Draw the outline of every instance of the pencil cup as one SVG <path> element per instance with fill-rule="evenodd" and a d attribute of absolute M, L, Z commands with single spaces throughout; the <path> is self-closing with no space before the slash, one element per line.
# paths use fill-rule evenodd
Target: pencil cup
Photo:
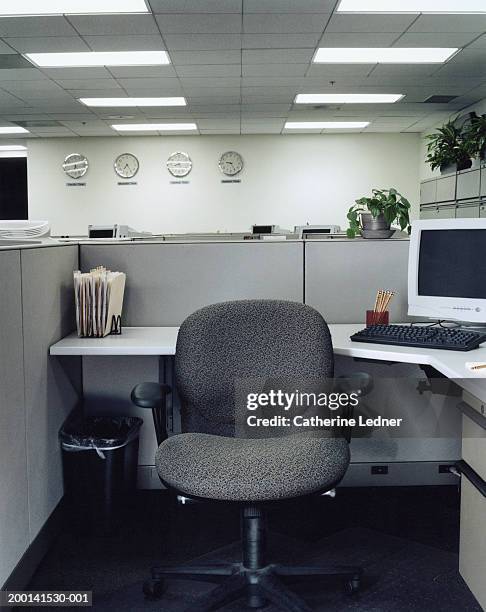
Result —
<path fill-rule="evenodd" d="M 381 312 L 373 310 L 366 310 L 366 325 L 367 327 L 375 325 L 389 325 L 389 311 L 383 311 Z"/>

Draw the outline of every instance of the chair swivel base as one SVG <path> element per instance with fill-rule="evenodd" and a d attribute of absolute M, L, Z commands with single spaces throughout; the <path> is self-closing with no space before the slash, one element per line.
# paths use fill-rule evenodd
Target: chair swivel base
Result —
<path fill-rule="evenodd" d="M 168 567 L 156 567 L 152 569 L 152 580 L 144 584 L 144 595 L 150 599 L 157 599 L 163 596 L 165 588 L 164 579 L 192 580 L 217 583 L 217 587 L 201 597 L 192 605 L 187 608 L 188 612 L 208 612 L 219 608 L 246 595 L 248 608 L 261 608 L 270 603 L 275 604 L 279 610 L 290 612 L 311 612 L 311 608 L 299 597 L 288 589 L 283 579 L 292 579 L 331 576 L 345 577 L 345 589 L 348 594 L 358 592 L 363 571 L 360 567 L 341 566 L 337 565 L 292 567 L 275 564 L 266 564 L 265 559 L 265 530 L 263 512 L 258 506 L 243 507 L 241 520 L 243 557 L 241 564 Z"/>
<path fill-rule="evenodd" d="M 359 590 L 362 573 L 362 569 L 358 567 L 338 566 L 304 567 L 294 567 L 271 565 L 258 569 L 248 569 L 240 565 L 189 566 L 175 568 L 157 567 L 152 569 L 152 581 L 144 583 L 144 594 L 149 599 L 157 599 L 163 596 L 165 589 L 164 578 L 220 583 L 217 587 L 201 597 L 187 608 L 187 612 L 211 612 L 246 595 L 248 608 L 262 608 L 271 602 L 280 610 L 291 612 L 312 612 L 304 600 L 288 589 L 282 578 L 316 577 L 332 575 L 346 577 L 345 589 L 348 594 L 353 594 Z"/>

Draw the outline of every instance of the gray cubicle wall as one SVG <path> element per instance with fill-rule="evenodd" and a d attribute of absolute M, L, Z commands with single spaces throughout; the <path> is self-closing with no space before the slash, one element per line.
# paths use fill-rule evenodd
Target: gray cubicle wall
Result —
<path fill-rule="evenodd" d="M 226 300 L 268 298 L 303 301 L 303 246 L 301 242 L 270 243 L 250 242 L 221 243 L 167 243 L 108 245 L 103 244 L 91 245 L 82 244 L 80 248 L 82 269 L 86 270 L 99 265 L 126 272 L 127 278 L 123 319 L 126 326 L 178 326 L 190 314 L 201 307 Z"/>
<path fill-rule="evenodd" d="M 407 320 L 408 296 L 407 284 L 409 240 L 388 240 L 384 241 L 364 240 L 354 241 L 329 241 L 309 242 L 305 243 L 305 302 L 319 311 L 329 323 L 348 323 L 365 322 L 365 310 L 373 308 L 377 290 L 381 288 L 395 291 L 396 295 L 390 309 L 391 321 L 398 322 Z"/>
<path fill-rule="evenodd" d="M 0 587 L 4 583 L 26 549 L 29 543 L 29 525 L 27 487 L 27 463 L 25 437 L 24 380 L 22 334 L 21 287 L 20 254 L 18 250 L 0 251 L 0 518 Z"/>
<path fill-rule="evenodd" d="M 44 248 L 21 250 L 22 280 L 22 306 L 25 383 L 26 433 L 27 447 L 29 515 L 31 541 L 36 536 L 62 497 L 63 491 L 61 455 L 58 437 L 59 428 L 79 400 L 81 389 L 81 361 L 78 357 L 60 358 L 49 357 L 49 347 L 75 329 L 73 270 L 78 268 L 78 245 L 68 245 Z"/>

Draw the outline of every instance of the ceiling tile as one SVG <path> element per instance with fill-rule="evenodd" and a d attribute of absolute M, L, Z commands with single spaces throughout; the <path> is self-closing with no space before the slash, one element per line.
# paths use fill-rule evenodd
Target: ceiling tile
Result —
<path fill-rule="evenodd" d="M 35 37 L 48 36 L 77 36 L 78 32 L 71 26 L 67 19 L 61 16 L 40 16 L 32 17 L 25 16 L 21 17 L 2 17 L 0 20 L 0 36 L 5 37 L 26 37 L 31 36 Z"/>
<path fill-rule="evenodd" d="M 306 13 L 331 13 L 336 5 L 336 0 L 263 0 L 244 0 L 244 13 L 295 13 L 299 14 Z"/>
<path fill-rule="evenodd" d="M 281 127 L 262 124 L 257 126 L 249 125 L 242 125 L 241 130 L 241 134 L 280 134 L 282 129 Z"/>
<path fill-rule="evenodd" d="M 322 33 L 329 19 L 329 15 L 325 14 L 245 14 L 243 20 L 243 32 L 253 34 L 273 33 L 277 34 L 284 33 Z"/>
<path fill-rule="evenodd" d="M 121 78 L 117 79 L 118 83 L 127 90 L 132 90 L 136 91 L 137 89 L 141 91 L 141 95 L 147 95 L 141 90 L 152 89 L 162 89 L 166 87 L 176 88 L 180 88 L 179 79 L 167 77 L 169 78 L 160 77 L 162 78 Z"/>
<path fill-rule="evenodd" d="M 201 129 L 200 132 L 201 134 L 212 135 L 227 135 L 240 134 L 240 131 L 239 126 L 238 128 L 230 129 L 218 129 L 214 128 L 208 129 Z"/>
<path fill-rule="evenodd" d="M 77 36 L 71 36 L 67 37 L 61 36 L 51 36 L 47 37 L 29 37 L 5 38 L 6 42 L 19 52 L 24 53 L 53 52 L 66 52 L 89 51 L 90 47 L 85 43 L 81 37 Z"/>
<path fill-rule="evenodd" d="M 218 77 L 183 77 L 179 79 L 184 88 L 193 88 L 197 87 L 212 88 L 239 88 L 241 83 L 240 77 L 230 77 L 226 78 Z"/>
<path fill-rule="evenodd" d="M 150 35 L 159 33 L 154 17 L 150 14 L 144 15 L 84 15 L 70 16 L 69 19 L 79 34 L 84 35 Z"/>
<path fill-rule="evenodd" d="M 55 80 L 64 79 L 92 79 L 112 78 L 112 76 L 108 70 L 104 67 L 97 67 L 71 68 L 49 68 L 42 71 L 46 76 Z"/>
<path fill-rule="evenodd" d="M 238 64 L 224 64 L 220 65 L 214 64 L 208 65 L 197 65 L 193 66 L 189 65 L 182 65 L 177 67 L 176 70 L 179 77 L 203 77 L 207 76 L 216 77 L 241 77 L 241 66 Z"/>
<path fill-rule="evenodd" d="M 109 67 L 109 71 L 115 78 L 152 78 L 177 77 L 175 69 L 171 64 L 166 66 L 131 66 Z"/>
<path fill-rule="evenodd" d="M 406 32 L 399 37 L 392 46 L 399 47 L 464 47 L 477 37 L 477 34 L 464 32 L 444 33 L 422 33 Z"/>
<path fill-rule="evenodd" d="M 319 47 L 387 47 L 392 45 L 397 38 L 398 34 L 396 33 L 367 33 L 363 32 L 353 33 L 343 33 L 329 32 L 327 29 L 323 36 L 319 42 Z"/>
<path fill-rule="evenodd" d="M 170 56 L 173 64 L 177 66 L 182 65 L 206 65 L 215 64 L 219 65 L 224 64 L 241 64 L 241 53 L 240 49 L 228 49 L 223 52 L 219 51 L 171 51 Z"/>
<path fill-rule="evenodd" d="M 0 69 L 0 81 L 7 80 L 25 81 L 30 80 L 41 80 L 46 79 L 46 76 L 39 70 L 35 68 L 29 69 Z"/>
<path fill-rule="evenodd" d="M 149 0 L 150 5 L 154 13 L 201 13 L 202 9 L 207 13 L 242 13 L 242 0 L 153 0 Z"/>
<path fill-rule="evenodd" d="M 262 76 L 278 77 L 283 76 L 304 76 L 308 68 L 308 64 L 279 64 L 274 63 L 270 64 L 256 64 L 244 65 L 242 73 L 243 77 Z"/>
<path fill-rule="evenodd" d="M 385 15 L 381 14 L 377 15 L 363 14 L 353 15 L 355 14 L 335 14 L 332 17 L 326 29 L 326 33 L 331 32 L 362 32 L 391 33 L 396 32 L 401 33 L 409 27 L 416 18 L 416 15 L 393 15 L 389 14 Z"/>
<path fill-rule="evenodd" d="M 297 77 L 278 77 L 268 76 L 264 77 L 254 76 L 243 77 L 242 81 L 242 85 L 244 89 L 256 87 L 265 88 L 285 88 L 290 91 L 294 91 L 298 89 L 303 81 L 303 78 Z"/>
<path fill-rule="evenodd" d="M 408 32 L 443 33 L 473 32 L 481 33 L 486 31 L 486 15 L 435 15 L 423 14 L 416 20 L 410 28 Z"/>
<path fill-rule="evenodd" d="M 241 35 L 237 34 L 165 34 L 164 39 L 169 50 L 181 51 L 202 50 L 210 50 L 241 49 Z"/>
<path fill-rule="evenodd" d="M 483 34 L 475 39 L 474 42 L 471 43 L 469 48 L 471 49 L 478 48 L 486 48 L 486 34 Z"/>
<path fill-rule="evenodd" d="M 280 64 L 284 63 L 289 64 L 308 64 L 312 59 L 314 52 L 314 48 L 307 49 L 280 49 L 248 50 L 243 50 L 242 55 L 242 65 L 265 64 Z"/>
<path fill-rule="evenodd" d="M 84 89 L 91 90 L 95 89 L 100 90 L 112 90 L 121 89 L 121 87 L 115 79 L 61 79 L 56 81 L 63 88 L 67 90 L 80 90 Z"/>
<path fill-rule="evenodd" d="M 320 33 L 296 34 L 289 33 L 287 34 L 257 34 L 243 33 L 242 42 L 243 49 L 265 49 L 280 48 L 284 49 L 293 48 L 315 48 L 320 37 Z"/>
<path fill-rule="evenodd" d="M 365 64 L 347 64 L 343 65 L 331 64 L 314 64 L 310 66 L 307 75 L 309 77 L 322 77 L 323 79 L 344 76 L 365 76 L 369 74 L 373 67 L 373 65 Z"/>
<path fill-rule="evenodd" d="M 156 19 L 162 33 L 173 34 L 179 34 L 194 33 L 198 34 L 217 33 L 228 34 L 241 32 L 241 15 L 235 14 L 181 14 L 171 15 L 167 14 L 165 15 L 157 15 Z"/>
<path fill-rule="evenodd" d="M 159 33 L 151 35 L 145 35 L 111 36 L 107 35 L 87 36 L 83 36 L 86 42 L 93 51 L 124 51 L 165 50 L 165 46 Z"/>
<path fill-rule="evenodd" d="M 10 46 L 9 47 L 8 41 L 3 41 L 5 42 L 0 41 L 0 54 L 4 55 L 11 54 L 15 54 L 16 50 Z"/>

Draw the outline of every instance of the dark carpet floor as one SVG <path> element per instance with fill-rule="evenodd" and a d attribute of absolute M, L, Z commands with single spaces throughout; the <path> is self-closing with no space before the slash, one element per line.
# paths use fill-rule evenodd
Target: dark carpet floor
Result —
<path fill-rule="evenodd" d="M 341 584 L 335 580 L 291 586 L 316 610 L 360 610 L 364 612 L 421 611 L 482 611 L 458 574 L 459 497 L 456 487 L 420 487 L 388 488 L 339 489 L 336 499 L 317 498 L 284 505 L 269 511 L 269 560 L 288 564 L 337 563 L 362 565 L 366 572 L 362 593 L 350 598 L 343 594 Z M 223 505 L 197 504 L 174 508 L 165 493 L 152 491 L 139 493 L 121 532 L 111 537 L 80 536 L 71 532 L 69 523 L 39 567 L 29 586 L 30 590 L 92 590 L 95 611 L 153 611 L 180 612 L 200 594 L 206 592 L 210 585 L 172 580 L 162 601 L 145 603 L 140 587 L 152 564 L 179 565 L 199 557 L 198 561 L 238 561 L 239 516 L 236 510 Z M 228 611 L 245 610 L 244 601 L 223 608 Z M 267 607 L 268 612 L 276 612 L 276 608 Z"/>

